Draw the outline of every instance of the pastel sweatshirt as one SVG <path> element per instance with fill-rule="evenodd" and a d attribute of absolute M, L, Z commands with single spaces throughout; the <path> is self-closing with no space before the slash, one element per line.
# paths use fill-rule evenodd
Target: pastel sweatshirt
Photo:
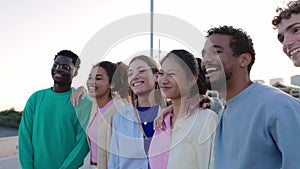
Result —
<path fill-rule="evenodd" d="M 38 91 L 31 95 L 24 109 L 19 129 L 19 158 L 22 169 L 69 169 L 75 169 L 80 167 L 83 163 L 85 157 L 89 150 L 85 132 L 80 123 L 77 117 L 77 114 L 70 102 L 70 97 L 72 90 L 62 93 L 55 93 L 50 88 Z M 84 112 L 80 112 L 88 115 L 90 111 L 89 109 Z"/>
<path fill-rule="evenodd" d="M 284 93 L 278 89 L 257 83 L 253 83 L 236 96 L 226 102 L 227 107 L 221 116 L 221 120 L 216 134 L 215 157 L 215 165 L 216 169 L 300 169 L 300 164 L 299 160 L 300 156 L 300 101 Z"/>

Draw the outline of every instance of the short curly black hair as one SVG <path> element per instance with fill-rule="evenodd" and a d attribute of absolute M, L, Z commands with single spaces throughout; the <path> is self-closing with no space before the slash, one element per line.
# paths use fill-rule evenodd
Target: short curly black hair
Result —
<path fill-rule="evenodd" d="M 232 36 L 230 43 L 230 48 L 232 49 L 234 56 L 237 56 L 244 53 L 249 53 L 251 56 L 251 61 L 247 68 L 249 73 L 255 61 L 255 54 L 256 54 L 253 46 L 253 42 L 251 37 L 243 30 L 239 28 L 235 28 L 231 26 L 228 26 L 224 25 L 226 26 L 221 26 L 212 28 L 207 31 L 207 36 L 205 37 L 208 37 L 214 34 L 216 34 L 227 35 Z"/>
<path fill-rule="evenodd" d="M 272 19 L 273 28 L 276 29 L 277 29 L 279 24 L 281 23 L 282 19 L 289 19 L 291 16 L 291 14 L 296 14 L 300 13 L 300 0 L 295 0 L 297 1 L 291 1 L 287 3 L 287 7 L 286 8 L 280 7 L 277 8 L 276 11 L 278 14 L 278 16 L 274 16 L 273 21 Z"/>
<path fill-rule="evenodd" d="M 81 60 L 80 59 L 77 54 L 76 54 L 70 50 L 62 50 L 56 54 L 54 58 L 54 60 L 59 56 L 63 56 L 68 57 L 72 59 L 72 62 L 77 69 L 80 67 Z"/>

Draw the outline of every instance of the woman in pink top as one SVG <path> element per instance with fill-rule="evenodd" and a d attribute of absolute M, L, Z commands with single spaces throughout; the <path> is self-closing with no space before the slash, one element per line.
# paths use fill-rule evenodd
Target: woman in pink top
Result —
<path fill-rule="evenodd" d="M 111 131 L 112 121 L 115 114 L 122 105 L 129 99 L 129 87 L 127 83 L 127 67 L 124 63 L 120 62 L 116 64 L 108 61 L 103 61 L 93 66 L 89 75 L 88 79 L 86 83 L 88 91 L 89 96 L 93 98 L 94 104 L 93 108 L 91 110 L 90 118 L 87 129 L 87 137 L 89 142 L 90 148 L 90 162 L 91 168 L 96 168 L 107 169 L 108 167 L 109 151 L 111 135 Z M 77 100 L 79 103 L 78 107 L 84 107 L 78 98 L 80 96 L 85 97 L 85 91 L 84 87 L 81 87 L 73 93 L 71 100 Z"/>
<path fill-rule="evenodd" d="M 150 147 L 149 154 L 149 160 L 151 169 L 180 169 L 184 168 L 195 169 L 208 169 L 213 167 L 213 159 L 214 135 L 217 124 L 218 117 L 211 109 L 203 109 L 199 106 L 202 95 L 206 94 L 207 89 L 205 85 L 205 81 L 204 74 L 200 66 L 201 62 L 200 58 L 195 58 L 192 54 L 184 50 L 173 50 L 164 57 L 161 62 L 161 70 L 158 74 L 158 83 L 165 96 L 172 101 L 172 106 L 173 110 L 164 117 L 165 129 L 156 128 Z"/>

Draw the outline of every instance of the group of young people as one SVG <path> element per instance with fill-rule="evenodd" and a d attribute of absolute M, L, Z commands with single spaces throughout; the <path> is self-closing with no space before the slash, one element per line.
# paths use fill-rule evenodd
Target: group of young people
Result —
<path fill-rule="evenodd" d="M 209 29 L 202 53 L 203 59 L 195 57 L 191 52 L 180 49 L 170 51 L 160 62 L 160 66 L 150 57 L 142 55 L 132 58 L 128 65 L 121 62 L 115 63 L 103 61 L 93 66 L 86 83 L 87 89 L 80 87 L 76 90 L 71 87 L 73 79 L 76 75 L 81 61 L 78 56 L 71 51 L 65 50 L 59 52 L 55 57 L 51 72 L 54 83 L 53 87 L 35 92 L 29 99 L 24 109 L 19 130 L 19 160 L 22 168 L 79 168 L 83 163 L 86 156 L 90 150 L 90 168 L 129 169 L 175 169 L 179 168 L 212 169 L 242 169 L 247 168 L 264 169 L 299 168 L 300 128 L 300 101 L 276 89 L 250 80 L 250 72 L 255 60 L 255 52 L 251 38 L 244 30 L 228 26 L 220 26 Z M 282 43 L 284 52 L 293 61 L 295 66 L 300 66 L 300 0 L 288 3 L 288 8 L 279 8 L 279 13 L 272 22 L 274 26 L 278 31 L 278 40 Z M 212 101 L 206 96 L 206 91 L 212 88 L 220 93 L 220 102 Z M 203 102 L 210 103 L 211 108 L 203 106 Z"/>

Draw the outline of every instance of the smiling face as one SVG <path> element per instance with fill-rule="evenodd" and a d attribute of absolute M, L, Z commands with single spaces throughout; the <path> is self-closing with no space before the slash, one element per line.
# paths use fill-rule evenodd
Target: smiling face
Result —
<path fill-rule="evenodd" d="M 71 85 L 72 80 L 75 75 L 76 68 L 74 66 L 71 58 L 64 56 L 57 56 L 57 57 L 54 61 L 54 63 L 51 70 L 52 77 L 56 86 L 61 86 Z"/>
<path fill-rule="evenodd" d="M 171 57 L 167 57 L 163 62 L 161 66 L 161 69 L 158 74 L 158 78 L 157 80 L 159 84 L 161 89 L 167 98 L 168 98 L 174 101 L 174 100 L 179 99 L 183 97 L 187 98 L 189 96 L 189 92 L 192 86 L 195 84 L 196 80 L 190 77 L 194 77 L 192 73 L 188 72 L 184 71 L 188 69 L 186 65 L 184 65 L 184 63 L 180 64 L 177 62 L 183 62 L 178 59 L 173 58 Z M 186 69 L 185 69 L 181 66 L 186 66 Z"/>
<path fill-rule="evenodd" d="M 278 40 L 282 43 L 284 52 L 293 62 L 295 66 L 300 67 L 300 14 L 292 14 L 290 18 L 288 19 L 282 19 L 280 23 L 279 25 L 278 23 Z"/>
<path fill-rule="evenodd" d="M 128 72 L 128 84 L 129 84 L 131 89 L 135 95 L 139 96 L 142 95 L 149 95 L 151 91 L 155 88 L 156 76 L 152 71 L 151 67 L 145 62 L 141 60 L 137 59 L 136 59 L 129 65 Z"/>
<path fill-rule="evenodd" d="M 214 34 L 210 36 L 209 36 L 205 43 L 204 48 L 202 52 L 203 58 L 203 67 L 206 71 L 206 77 L 210 82 L 213 85 L 218 88 L 220 87 L 224 88 L 225 86 L 225 82 L 230 83 L 230 82 L 234 77 L 236 71 L 241 71 L 237 68 L 239 67 L 238 61 L 238 57 L 233 56 L 233 52 L 230 47 L 230 41 L 231 37 L 228 35 Z"/>
<path fill-rule="evenodd" d="M 110 89 L 111 85 L 109 82 L 109 78 L 105 69 L 101 67 L 95 66 L 97 67 L 92 68 L 91 72 L 89 75 L 89 77 L 86 83 L 88 89 L 88 93 L 91 97 L 98 98 L 106 98 L 111 94 Z"/>

